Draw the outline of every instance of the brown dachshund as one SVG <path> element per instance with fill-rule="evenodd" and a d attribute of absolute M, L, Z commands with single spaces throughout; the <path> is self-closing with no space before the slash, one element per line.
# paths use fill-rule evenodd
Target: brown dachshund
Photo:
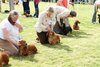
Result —
<path fill-rule="evenodd" d="M 34 44 L 31 44 L 27 45 L 28 56 L 29 55 L 37 53 L 37 49 Z"/>
<path fill-rule="evenodd" d="M 19 43 L 19 55 L 25 56 L 37 53 L 37 48 L 34 46 L 36 45 L 30 44 L 28 46 L 25 40 L 20 40 Z"/>
<path fill-rule="evenodd" d="M 48 38 L 49 44 L 53 45 L 59 43 L 60 41 L 60 36 L 54 32 L 52 31 L 48 31 L 47 36 L 48 34 Z"/>
<path fill-rule="evenodd" d="M 27 50 L 27 44 L 25 40 L 20 40 L 18 44 L 19 46 L 19 55 L 27 56 L 28 55 Z"/>
<path fill-rule="evenodd" d="M 0 51 L 0 67 L 2 67 L 4 65 L 8 65 L 9 61 L 9 56 L 5 51 L 1 52 L 3 51 Z"/>
<path fill-rule="evenodd" d="M 80 24 L 80 21 L 76 20 L 73 26 L 74 31 L 75 30 L 79 30 L 79 28 L 78 24 Z"/>

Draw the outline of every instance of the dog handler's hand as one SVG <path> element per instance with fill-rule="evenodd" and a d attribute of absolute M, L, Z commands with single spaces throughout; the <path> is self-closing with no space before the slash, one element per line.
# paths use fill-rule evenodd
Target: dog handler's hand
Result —
<path fill-rule="evenodd" d="M 48 31 L 51 31 L 51 28 L 49 27 L 47 27 Z"/>

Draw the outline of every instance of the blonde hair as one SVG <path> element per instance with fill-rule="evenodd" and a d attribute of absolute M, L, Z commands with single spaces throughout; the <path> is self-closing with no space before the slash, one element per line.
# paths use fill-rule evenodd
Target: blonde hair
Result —
<path fill-rule="evenodd" d="M 53 7 L 48 7 L 47 10 L 49 12 L 54 13 L 54 11 Z"/>

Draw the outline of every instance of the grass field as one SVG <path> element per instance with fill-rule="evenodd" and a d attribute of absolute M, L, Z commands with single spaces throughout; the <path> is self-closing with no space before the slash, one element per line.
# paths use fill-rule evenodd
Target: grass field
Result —
<path fill-rule="evenodd" d="M 72 27 L 73 23 L 76 19 L 80 20 L 81 24 L 80 25 L 80 30 L 78 31 L 73 31 L 73 33 L 72 34 L 68 34 L 68 36 L 62 36 L 61 39 L 61 43 L 56 45 L 52 46 L 48 44 L 44 45 L 40 45 L 42 44 L 36 42 L 36 32 L 34 28 L 34 24 L 38 21 L 37 20 L 36 18 L 26 18 L 25 16 L 21 15 L 20 18 L 21 24 L 23 25 L 24 29 L 24 30 L 21 34 L 21 35 L 27 42 L 28 43 L 34 43 L 36 46 L 38 50 L 38 53 L 34 55 L 26 56 L 28 57 L 15 56 L 11 56 L 10 59 L 9 65 L 3 67 L 100 67 L 100 24 L 97 22 L 96 24 L 92 24 L 91 21 L 92 13 L 93 9 L 93 5 L 85 5 L 75 4 L 75 8 L 74 10 L 76 10 L 78 14 L 79 15 L 75 18 L 70 19 L 70 23 Z M 0 21 L 2 21 L 8 14 L 3 13 L 5 9 L 9 9 L 9 8 L 8 4 L 3 4 L 2 7 L 2 13 L 0 13 Z M 42 2 L 39 4 L 40 12 L 46 9 L 45 7 L 48 5 L 55 5 L 55 3 L 47 3 Z M 16 11 L 17 9 L 20 13 L 21 14 L 23 13 L 22 5 L 16 5 Z M 31 14 L 35 13 L 34 12 L 34 5 L 32 1 L 30 4 L 31 10 Z M 74 9 L 71 7 L 72 11 Z"/>

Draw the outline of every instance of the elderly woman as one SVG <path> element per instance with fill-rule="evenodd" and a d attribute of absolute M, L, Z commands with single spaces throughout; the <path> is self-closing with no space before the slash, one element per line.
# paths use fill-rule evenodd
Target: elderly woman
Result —
<path fill-rule="evenodd" d="M 18 44 L 17 44 L 20 39 L 19 32 L 21 32 L 23 29 L 18 20 L 19 16 L 18 12 L 14 10 L 12 10 L 9 14 L 8 18 L 4 19 L 0 24 L 0 48 L 4 49 L 6 51 L 11 55 L 15 55 L 18 54 Z"/>
<path fill-rule="evenodd" d="M 39 14 L 38 22 L 36 23 L 35 28 L 37 32 L 37 35 L 39 39 L 41 44 L 45 44 L 48 43 L 48 38 L 47 34 L 48 30 L 52 30 L 55 23 L 55 16 L 52 14 L 54 14 L 54 10 L 51 8 L 50 8 L 45 11 Z"/>

